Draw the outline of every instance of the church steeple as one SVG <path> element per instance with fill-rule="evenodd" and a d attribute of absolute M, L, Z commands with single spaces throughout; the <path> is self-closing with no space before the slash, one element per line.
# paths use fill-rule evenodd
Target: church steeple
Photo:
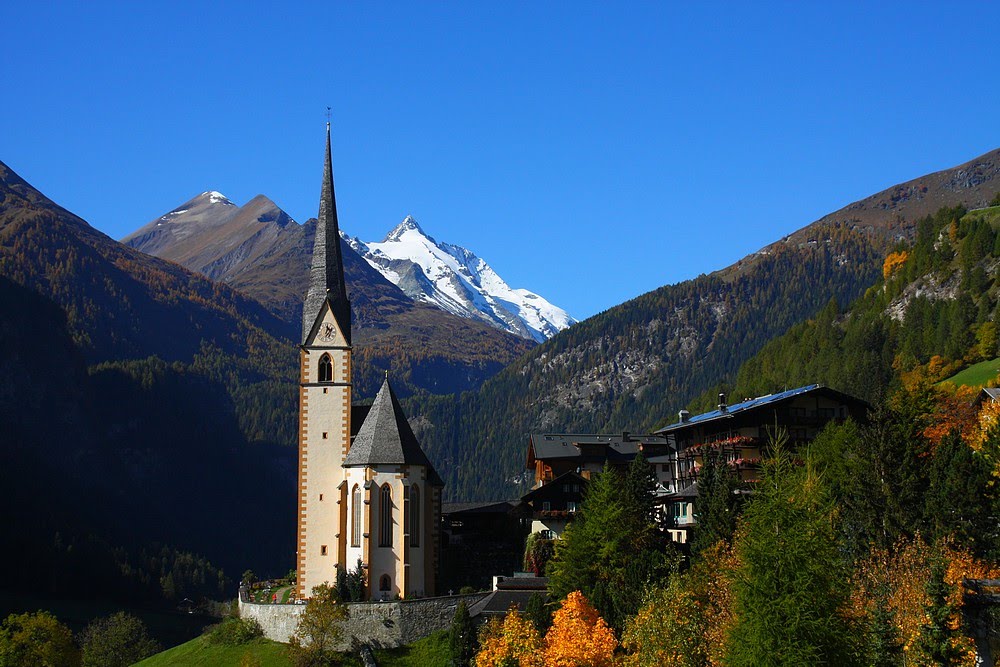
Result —
<path fill-rule="evenodd" d="M 325 302 L 328 301 L 338 325 L 349 344 L 351 340 L 351 314 L 344 275 L 332 169 L 330 126 L 328 121 L 325 163 L 319 213 L 309 278 L 309 286 L 303 309 L 303 344 L 307 341 Z"/>

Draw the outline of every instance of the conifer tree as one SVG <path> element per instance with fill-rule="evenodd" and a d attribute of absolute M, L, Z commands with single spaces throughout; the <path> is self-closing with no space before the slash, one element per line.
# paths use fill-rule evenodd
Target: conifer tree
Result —
<path fill-rule="evenodd" d="M 926 609 L 927 622 L 923 625 L 919 639 L 920 647 L 935 666 L 948 667 L 963 665 L 965 653 L 956 640 L 960 636 L 959 629 L 953 626 L 952 620 L 956 613 L 954 608 L 948 601 L 949 588 L 944 579 L 946 567 L 943 559 L 937 555 L 932 563 L 930 576 L 926 586 L 929 603 Z"/>
<path fill-rule="evenodd" d="M 731 542 L 735 531 L 742 504 L 741 497 L 738 493 L 740 486 L 735 475 L 726 463 L 722 452 L 709 450 L 704 456 L 704 463 L 698 481 L 698 495 L 693 506 L 697 519 L 691 546 L 692 555 L 697 555 L 721 541 Z"/>
<path fill-rule="evenodd" d="M 466 603 L 463 599 L 458 604 L 449 633 L 449 646 L 452 667 L 469 667 L 475 655 L 477 642 L 475 627 L 469 614 Z"/>
<path fill-rule="evenodd" d="M 962 439 L 958 431 L 953 431 L 938 444 L 930 461 L 929 484 L 925 498 L 925 515 L 933 537 L 951 536 L 960 546 L 970 549 L 978 556 L 995 554 L 997 550 L 997 540 L 996 511 L 997 507 L 996 486 L 991 483 L 989 464 L 985 457 L 975 452 Z"/>
<path fill-rule="evenodd" d="M 542 594 L 536 593 L 531 595 L 526 606 L 525 613 L 526 618 L 532 621 L 540 634 L 544 635 L 548 630 L 551 625 L 551 613 L 547 607 L 545 598 Z"/>
<path fill-rule="evenodd" d="M 675 562 L 674 550 L 662 542 L 650 515 L 651 500 L 641 497 L 641 490 L 651 488 L 643 481 L 645 462 L 640 466 L 635 466 L 631 484 L 610 466 L 592 479 L 576 517 L 556 544 L 556 552 L 549 564 L 550 592 L 555 599 L 564 598 L 574 591 L 581 591 L 593 604 L 604 619 L 619 631 L 624 627 L 625 620 L 639 610 L 645 592 L 666 578 Z"/>
<path fill-rule="evenodd" d="M 850 643 L 853 633 L 843 614 L 846 603 L 847 577 L 834 529 L 834 512 L 808 459 L 805 470 L 796 470 L 792 460 L 783 447 L 784 435 L 771 445 L 775 456 L 764 465 L 764 474 L 758 490 L 745 511 L 745 522 L 735 544 L 740 563 L 735 580 L 735 625 L 727 641 L 728 664 L 732 667 L 786 667 L 822 664 L 851 665 L 853 653 Z"/>

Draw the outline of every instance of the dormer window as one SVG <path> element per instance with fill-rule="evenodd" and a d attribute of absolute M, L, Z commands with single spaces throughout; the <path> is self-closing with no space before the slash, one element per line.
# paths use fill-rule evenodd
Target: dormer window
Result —
<path fill-rule="evenodd" d="M 329 354 L 323 354 L 319 361 L 319 382 L 332 382 L 333 378 L 333 368 L 331 359 Z"/>

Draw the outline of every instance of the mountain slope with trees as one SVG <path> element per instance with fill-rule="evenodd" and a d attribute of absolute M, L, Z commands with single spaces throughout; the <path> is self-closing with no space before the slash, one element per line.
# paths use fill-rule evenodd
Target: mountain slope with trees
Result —
<path fill-rule="evenodd" d="M 918 219 L 908 216 L 940 201 L 952 206 L 986 205 L 1000 189 L 1000 151 L 994 151 L 963 165 L 894 187 L 824 218 L 719 272 L 652 291 L 580 323 L 528 353 L 475 392 L 455 397 L 414 396 L 407 405 L 427 450 L 445 476 L 451 497 L 484 499 L 517 495 L 523 486 L 523 458 L 529 432 L 645 431 L 673 420 L 677 410 L 729 377 L 769 341 L 822 310 L 832 301 L 848 304 L 878 279 L 886 253 L 914 236 Z M 906 197 L 896 196 L 900 192 L 914 192 Z"/>
<path fill-rule="evenodd" d="M 817 381 L 875 402 L 917 367 L 940 381 L 966 366 L 995 358 L 999 352 L 995 316 L 1000 288 L 996 274 L 1000 263 L 1000 236 L 997 231 L 1000 206 L 969 211 L 962 206 L 942 209 L 920 221 L 913 246 L 901 246 L 885 258 L 881 279 L 848 308 L 841 310 L 833 300 L 812 319 L 792 328 L 785 335 L 768 343 L 736 373 L 732 385 L 735 392 L 758 396 L 787 384 Z M 710 400 L 707 395 L 700 400 L 703 405 Z"/>
<path fill-rule="evenodd" d="M 403 395 L 419 390 L 442 394 L 473 389 L 535 344 L 484 323 L 448 313 L 434 307 L 415 302 L 385 278 L 342 239 L 341 248 L 349 295 L 352 302 L 355 386 L 361 396 L 373 396 L 388 369 Z M 175 263 L 230 286 L 260 302 L 289 327 L 287 335 L 294 340 L 301 325 L 302 309 L 315 233 L 316 218 L 299 225 L 267 197 L 259 195 L 240 208 L 218 192 L 204 192 L 124 238 L 122 243 Z"/>

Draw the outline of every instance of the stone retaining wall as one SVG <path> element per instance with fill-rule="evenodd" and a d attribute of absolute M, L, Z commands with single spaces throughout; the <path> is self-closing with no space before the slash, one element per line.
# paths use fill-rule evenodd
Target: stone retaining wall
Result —
<path fill-rule="evenodd" d="M 344 636 L 339 650 L 350 650 L 362 645 L 369 645 L 376 648 L 391 648 L 409 644 L 438 630 L 450 627 L 458 603 L 464 599 L 469 607 L 485 597 L 488 593 L 383 602 L 348 603 L 349 616 L 344 625 Z M 242 590 L 239 597 L 239 608 L 241 617 L 254 619 L 260 624 L 266 638 L 286 644 L 297 627 L 299 620 L 307 605 L 287 604 L 260 604 L 249 602 Z"/>

